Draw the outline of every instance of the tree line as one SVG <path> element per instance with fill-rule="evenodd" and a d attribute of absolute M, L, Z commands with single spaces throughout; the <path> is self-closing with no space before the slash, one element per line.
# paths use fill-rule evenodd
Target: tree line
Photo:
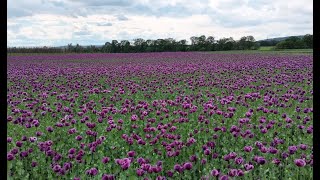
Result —
<path fill-rule="evenodd" d="M 49 47 L 43 46 L 45 47 L 11 47 L 7 48 L 7 53 L 63 53 L 63 49 L 56 47 Z"/>
<path fill-rule="evenodd" d="M 69 44 L 65 47 L 61 48 L 55 47 L 35 47 L 31 48 L 25 47 L 13 47 L 7 48 L 7 53 L 127 53 L 150 52 L 174 52 L 181 51 L 179 52 L 192 51 L 217 51 L 240 50 L 255 50 L 260 48 L 258 47 L 265 45 L 263 41 L 257 42 L 253 36 L 242 36 L 239 40 L 235 40 L 231 37 L 227 38 L 222 38 L 217 40 L 212 36 L 208 36 L 202 35 L 200 36 L 194 36 L 190 37 L 190 44 L 184 39 L 178 41 L 172 38 L 160 39 L 153 40 L 149 39 L 145 40 L 143 38 L 139 38 L 135 39 L 131 42 L 127 40 L 112 40 L 111 42 L 107 42 L 102 46 L 85 46 Z M 313 48 L 313 36 L 307 34 L 301 39 L 295 37 L 291 37 L 283 41 L 274 44 L 277 49 L 306 48 Z"/>
<path fill-rule="evenodd" d="M 139 38 L 135 39 L 131 42 L 127 40 L 112 40 L 111 42 L 107 42 L 102 46 L 99 47 L 95 46 L 82 46 L 78 44 L 74 45 L 69 43 L 65 48 L 50 47 L 35 47 L 31 48 L 25 47 L 11 47 L 7 48 L 7 53 L 127 53 L 150 52 L 170 52 L 183 51 L 181 52 L 190 51 L 217 51 L 236 50 L 240 50 L 259 49 L 259 44 L 255 40 L 253 36 L 245 36 L 241 38 L 237 41 L 231 37 L 227 38 L 223 38 L 216 40 L 213 36 L 209 36 L 201 35 L 200 37 L 192 36 L 190 39 L 191 44 L 188 44 L 187 40 L 183 39 L 178 41 L 172 38 L 160 39 L 153 40 L 149 39 L 145 40 L 143 38 Z"/>
<path fill-rule="evenodd" d="M 301 38 L 297 37 L 290 37 L 276 44 L 275 49 L 302 49 L 313 48 L 313 35 L 307 34 Z"/>

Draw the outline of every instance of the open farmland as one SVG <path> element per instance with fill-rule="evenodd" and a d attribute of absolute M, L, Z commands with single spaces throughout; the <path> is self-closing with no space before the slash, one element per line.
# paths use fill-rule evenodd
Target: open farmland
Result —
<path fill-rule="evenodd" d="M 7 150 L 8 178 L 15 179 L 143 179 L 231 179 L 237 175 L 237 179 L 312 179 L 313 171 L 313 56 L 293 54 L 210 54 L 189 52 L 183 53 L 169 53 L 105 54 L 88 54 L 13 56 L 8 57 L 7 83 L 8 87 L 7 98 Z"/>

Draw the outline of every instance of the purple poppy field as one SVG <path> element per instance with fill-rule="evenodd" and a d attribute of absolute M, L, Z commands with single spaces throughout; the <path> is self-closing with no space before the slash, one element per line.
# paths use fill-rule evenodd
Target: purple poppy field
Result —
<path fill-rule="evenodd" d="M 170 53 L 84 54 L 8 56 L 7 61 L 7 153 L 8 179 L 66 179 L 75 180 L 100 179 L 104 180 L 121 179 L 155 179 L 159 180 L 170 179 L 289 179 L 312 179 L 313 173 L 313 55 L 257 54 L 210 54 L 190 52 L 172 52 Z"/>

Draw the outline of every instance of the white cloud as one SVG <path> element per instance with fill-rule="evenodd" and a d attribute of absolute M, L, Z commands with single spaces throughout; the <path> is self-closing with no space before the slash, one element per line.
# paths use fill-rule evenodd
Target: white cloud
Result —
<path fill-rule="evenodd" d="M 183 39 L 188 39 L 192 36 L 207 35 L 212 35 L 217 38 L 228 37 L 232 37 L 238 40 L 241 36 L 252 35 L 257 39 L 262 39 L 273 36 L 302 35 L 308 33 L 312 34 L 313 22 L 313 2 L 310 0 L 304 2 L 296 0 L 276 1 L 272 2 L 264 0 L 203 0 L 199 1 L 167 0 L 161 1 L 139 0 L 133 2 L 108 0 L 108 1 L 97 0 L 91 1 L 59 0 L 37 0 L 31 1 L 13 0 L 8 2 L 8 26 L 7 30 L 8 42 L 8 46 L 20 46 L 65 45 L 68 43 L 81 43 L 85 45 L 98 43 L 102 44 L 113 39 L 121 40 L 126 39 L 131 40 L 140 37 L 146 39 L 152 39 L 173 37 L 178 40 Z"/>

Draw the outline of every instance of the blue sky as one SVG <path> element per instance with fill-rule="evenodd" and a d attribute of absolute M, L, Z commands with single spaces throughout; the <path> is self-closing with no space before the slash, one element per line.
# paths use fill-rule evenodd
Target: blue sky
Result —
<path fill-rule="evenodd" d="M 173 37 L 178 40 L 185 39 L 190 42 L 190 36 L 210 35 L 218 39 L 225 37 L 232 37 L 237 40 L 242 36 L 253 35 L 257 40 L 281 36 L 313 34 L 313 0 L 282 0 L 278 1 L 260 0 L 165 0 L 158 1 L 146 0 L 136 0 L 132 1 L 126 0 L 34 0 L 30 1 L 20 0 L 10 0 L 8 3 L 8 24 L 7 28 L 8 46 L 55 46 L 66 45 L 69 43 L 85 45 L 95 44 L 96 45 L 102 44 L 113 39 L 122 40 L 132 40 L 136 38 L 152 39 Z"/>

